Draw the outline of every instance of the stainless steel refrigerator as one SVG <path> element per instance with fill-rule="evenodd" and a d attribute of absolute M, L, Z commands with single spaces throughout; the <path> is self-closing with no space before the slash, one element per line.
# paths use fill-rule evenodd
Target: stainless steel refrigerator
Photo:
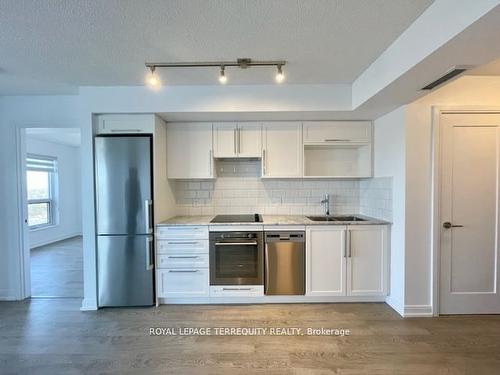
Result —
<path fill-rule="evenodd" d="M 95 171 L 96 193 L 98 294 L 98 307 L 117 306 L 141 306 L 154 304 L 154 274 L 152 182 L 152 137 L 148 135 L 120 135 L 118 136 L 96 136 L 95 141 Z"/>

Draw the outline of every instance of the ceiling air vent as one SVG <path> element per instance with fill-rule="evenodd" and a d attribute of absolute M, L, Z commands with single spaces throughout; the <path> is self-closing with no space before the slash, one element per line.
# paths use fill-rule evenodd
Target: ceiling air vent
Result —
<path fill-rule="evenodd" d="M 469 69 L 469 67 L 467 66 L 455 66 L 444 74 L 444 75 L 438 78 L 432 82 L 423 87 L 421 90 L 431 90 L 440 85 L 448 81 Z"/>

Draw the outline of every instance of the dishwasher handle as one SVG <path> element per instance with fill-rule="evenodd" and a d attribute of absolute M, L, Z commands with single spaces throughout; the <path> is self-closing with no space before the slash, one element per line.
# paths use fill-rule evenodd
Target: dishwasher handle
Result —
<path fill-rule="evenodd" d="M 303 231 L 297 231 L 295 232 L 266 232 L 265 235 L 265 242 L 267 243 L 278 242 L 305 242 L 305 235 Z"/>

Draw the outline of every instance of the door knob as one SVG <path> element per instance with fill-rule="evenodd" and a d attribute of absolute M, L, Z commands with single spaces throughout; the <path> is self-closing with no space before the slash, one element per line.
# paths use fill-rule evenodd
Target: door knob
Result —
<path fill-rule="evenodd" d="M 450 222 L 444 222 L 443 224 L 443 228 L 448 229 L 456 227 L 463 227 L 463 225 L 452 225 L 452 223 Z"/>

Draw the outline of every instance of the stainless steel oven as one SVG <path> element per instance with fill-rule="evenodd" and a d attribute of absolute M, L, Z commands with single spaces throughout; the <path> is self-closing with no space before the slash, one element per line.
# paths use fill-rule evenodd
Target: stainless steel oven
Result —
<path fill-rule="evenodd" d="M 254 232 L 211 232 L 209 237 L 210 241 L 210 285 L 263 285 L 263 232 L 256 231 Z"/>

